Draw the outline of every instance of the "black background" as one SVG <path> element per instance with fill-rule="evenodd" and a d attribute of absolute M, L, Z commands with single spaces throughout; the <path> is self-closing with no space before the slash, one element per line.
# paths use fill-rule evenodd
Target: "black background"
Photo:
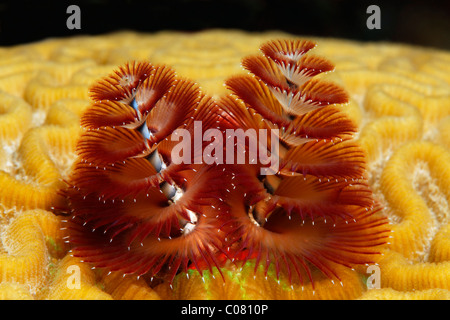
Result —
<path fill-rule="evenodd" d="M 121 30 L 131 30 L 149 32 L 164 30 L 173 30 L 194 31 L 215 28 L 228 28 L 252 31 L 278 30 L 305 36 L 335 37 L 367 41 L 387 41 L 450 49 L 450 1 L 420 1 L 416 0 L 406 1 L 383 1 L 313 0 L 308 1 L 281 0 L 277 1 L 261 0 L 189 0 L 155 1 L 130 0 L 126 1 L 87 0 L 83 1 L 57 1 L 53 2 L 33 1 L 0 1 L 0 46 L 5 46 L 35 41 L 51 37 L 64 37 L 74 35 L 96 35 Z M 81 30 L 69 30 L 66 26 L 66 21 L 69 16 L 65 11 L 70 4 L 77 4 L 81 10 Z M 367 7 L 373 3 L 381 8 L 381 30 L 369 30 L 366 26 L 366 21 L 369 16 L 366 12 Z"/>

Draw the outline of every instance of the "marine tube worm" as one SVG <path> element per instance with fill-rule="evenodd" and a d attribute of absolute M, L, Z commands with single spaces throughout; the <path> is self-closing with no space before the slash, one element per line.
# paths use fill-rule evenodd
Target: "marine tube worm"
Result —
<path fill-rule="evenodd" d="M 193 152 L 184 163 L 174 163 L 171 150 L 180 142 L 170 138 L 180 128 L 193 133 L 195 119 L 201 119 L 204 130 L 216 125 L 215 102 L 202 92 L 194 82 L 178 77 L 171 68 L 143 62 L 125 64 L 114 73 L 95 84 L 91 89 L 92 102 L 83 115 L 81 121 L 83 129 L 77 148 L 78 157 L 67 182 L 69 186 L 63 191 L 66 197 L 71 218 L 67 220 L 69 233 L 68 241 L 72 246 L 72 254 L 97 267 L 129 274 L 168 277 L 170 282 L 179 270 L 185 270 L 192 265 L 201 270 L 205 267 L 220 266 L 218 258 L 225 247 L 222 233 L 218 231 L 222 224 L 223 190 L 220 180 L 224 173 L 215 166 L 196 164 Z"/>
<path fill-rule="evenodd" d="M 363 151 L 353 139 L 352 135 L 357 129 L 341 109 L 348 100 L 347 94 L 339 85 L 316 78 L 321 73 L 333 70 L 334 66 L 327 59 L 307 54 L 316 44 L 307 40 L 278 40 L 266 43 L 260 47 L 263 55 L 255 55 L 244 58 L 242 64 L 249 74 L 232 77 L 225 82 L 232 93 L 218 102 L 223 112 L 223 123 L 230 127 L 276 130 L 278 139 L 268 142 L 266 152 L 273 152 L 272 144 L 278 143 L 279 170 L 273 174 L 261 175 L 257 168 L 263 164 L 239 166 L 236 170 L 239 183 L 238 191 L 231 196 L 232 218 L 227 235 L 232 254 L 237 261 L 255 260 L 255 268 L 263 266 L 266 272 L 272 264 L 278 278 L 282 272 L 290 282 L 302 283 L 313 280 L 318 271 L 333 280 L 341 280 L 335 264 L 348 265 L 374 263 L 388 235 L 387 221 L 380 215 L 381 206 L 375 201 L 365 176 L 365 159 Z"/>
<path fill-rule="evenodd" d="M 244 58 L 242 64 L 249 71 L 248 75 L 233 76 L 225 82 L 231 93 L 215 100 L 202 92 L 196 83 L 178 76 L 170 67 L 144 62 L 128 63 L 93 85 L 90 91 L 92 102 L 80 119 L 83 130 L 77 146 L 77 157 L 63 193 L 67 200 L 67 227 L 73 255 L 97 267 L 138 276 L 162 277 L 171 282 L 176 274 L 192 267 L 200 271 L 216 267 L 220 270 L 228 263 L 244 263 L 250 260 L 267 272 L 272 265 L 277 277 L 285 277 L 291 282 L 302 283 L 313 280 L 319 272 L 333 280 L 340 278 L 336 264 L 349 266 L 374 262 L 387 238 L 388 229 L 379 204 L 374 199 L 365 176 L 365 155 L 352 137 L 357 128 L 341 110 L 349 98 L 341 86 L 316 78 L 321 73 L 333 70 L 334 66 L 327 59 L 307 54 L 316 44 L 306 40 L 276 40 L 261 46 L 262 55 L 255 55 Z M 212 130 L 219 130 L 221 143 L 212 148 L 204 138 Z M 181 137 L 193 150 L 183 149 L 182 162 L 177 157 Z M 212 150 L 218 161 L 212 163 L 204 160 L 205 150 Z M 202 142 L 194 141 L 200 122 Z M 177 132 L 189 133 L 177 138 Z M 240 141 L 237 132 L 245 135 Z"/>

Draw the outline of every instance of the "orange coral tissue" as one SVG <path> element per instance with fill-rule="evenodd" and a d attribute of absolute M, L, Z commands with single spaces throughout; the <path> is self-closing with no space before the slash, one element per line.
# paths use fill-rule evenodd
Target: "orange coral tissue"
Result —
<path fill-rule="evenodd" d="M 91 87 L 92 103 L 83 115 L 81 124 L 84 129 L 77 147 L 78 157 L 63 193 L 67 200 L 69 238 L 73 254 L 99 267 L 131 274 L 166 277 L 170 282 L 176 274 L 193 267 L 201 272 L 205 268 L 222 268 L 231 263 L 239 264 L 251 260 L 267 272 L 272 265 L 277 277 L 285 277 L 292 283 L 313 282 L 318 273 L 340 281 L 338 264 L 352 268 L 356 264 L 374 263 L 389 233 L 386 220 L 367 183 L 364 153 L 351 136 L 358 130 L 342 110 L 349 97 L 339 85 L 316 78 L 319 74 L 333 70 L 334 66 L 326 59 L 309 54 L 316 44 L 307 40 L 276 40 L 261 46 L 262 55 L 254 55 L 243 59 L 243 66 L 251 73 L 232 77 L 225 82 L 231 93 L 216 100 L 202 92 L 195 82 L 180 77 L 168 66 L 156 66 L 146 62 L 127 64 Z M 207 142 L 188 144 L 198 149 L 183 155 L 184 162 L 175 161 L 173 151 L 178 149 L 173 133 L 182 128 L 194 140 L 198 121 L 202 124 L 202 136 L 214 129 L 222 135 L 215 145 L 215 162 L 208 164 L 194 157 L 212 148 Z M 248 155 L 252 154 L 251 145 L 264 138 L 266 143 L 258 143 L 258 148 L 277 159 L 277 170 L 263 173 L 268 164 L 249 157 L 244 163 L 237 161 L 239 147 Z M 231 130 L 256 133 L 229 144 Z"/>

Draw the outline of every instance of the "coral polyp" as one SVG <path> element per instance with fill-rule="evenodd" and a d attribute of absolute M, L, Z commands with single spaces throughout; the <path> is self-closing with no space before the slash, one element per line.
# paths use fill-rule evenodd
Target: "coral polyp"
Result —
<path fill-rule="evenodd" d="M 333 280 L 341 281 L 339 264 L 348 267 L 375 262 L 389 231 L 365 176 L 365 155 L 352 136 L 358 129 L 340 109 L 348 100 L 347 94 L 339 85 L 316 78 L 319 74 L 333 70 L 333 64 L 324 58 L 307 54 L 316 44 L 310 41 L 276 40 L 262 45 L 263 55 L 255 55 L 244 58 L 242 64 L 251 74 L 231 77 L 226 83 L 231 92 L 216 99 L 204 94 L 195 82 L 178 76 L 172 68 L 147 62 L 131 62 L 120 67 L 111 75 L 98 81 L 90 90 L 92 102 L 81 118 L 82 131 L 77 148 L 77 157 L 63 193 L 67 201 L 68 226 L 73 255 L 100 268 L 140 276 L 168 278 L 171 283 L 176 274 L 193 268 L 199 271 L 216 268 L 220 270 L 227 265 L 253 261 L 256 269 L 262 264 L 266 274 L 273 265 L 277 279 L 283 274 L 291 283 L 313 283 L 318 271 Z M 276 168 L 267 168 L 267 162 L 248 157 L 244 162 L 234 161 L 241 156 L 235 150 L 252 155 L 251 144 L 276 161 Z M 216 131 L 214 148 L 203 139 L 200 144 L 193 140 L 198 132 L 197 123 L 203 124 L 200 131 L 202 138 Z M 196 149 L 182 155 L 183 163 L 175 159 L 173 152 L 180 142 Z M 229 130 L 255 132 L 236 143 Z M 188 133 L 188 142 L 173 138 L 180 129 Z M 216 161 L 199 161 L 196 155 L 205 156 L 206 149 Z M 218 157 L 231 154 L 226 162 Z"/>

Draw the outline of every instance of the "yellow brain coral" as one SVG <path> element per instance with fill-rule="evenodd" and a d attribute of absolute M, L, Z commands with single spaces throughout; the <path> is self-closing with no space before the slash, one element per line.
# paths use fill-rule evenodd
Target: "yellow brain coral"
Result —
<path fill-rule="evenodd" d="M 450 299 L 450 52 L 386 43 L 361 43 L 335 39 L 312 39 L 319 43 L 315 53 L 328 57 L 336 66 L 336 71 L 322 76 L 342 85 L 352 98 L 344 110 L 359 126 L 357 137 L 368 158 L 370 184 L 391 222 L 392 234 L 378 266 L 369 266 L 343 271 L 342 283 L 334 283 L 326 278 L 315 283 L 315 288 L 294 286 L 270 276 L 266 278 L 261 269 L 254 274 L 251 264 L 239 269 L 231 266 L 223 272 L 223 278 L 215 269 L 200 276 L 196 271 L 178 275 L 172 285 L 97 270 L 70 255 L 70 248 L 65 242 L 65 231 L 61 226 L 62 218 L 51 214 L 52 207 L 58 207 L 61 199 L 57 191 L 63 184 L 75 155 L 74 151 L 79 132 L 79 119 L 85 107 L 89 105 L 88 88 L 93 81 L 109 73 L 118 65 L 133 59 L 144 59 L 173 66 L 180 75 L 195 79 L 207 93 L 217 96 L 225 93 L 224 79 L 243 71 L 240 65 L 242 57 L 255 53 L 263 41 L 291 36 L 279 33 L 249 34 L 237 31 L 212 30 L 193 34 L 162 32 L 154 34 L 118 33 L 93 37 L 79 37 L 50 40 L 0 49 L 0 242 L 0 299 Z"/>

